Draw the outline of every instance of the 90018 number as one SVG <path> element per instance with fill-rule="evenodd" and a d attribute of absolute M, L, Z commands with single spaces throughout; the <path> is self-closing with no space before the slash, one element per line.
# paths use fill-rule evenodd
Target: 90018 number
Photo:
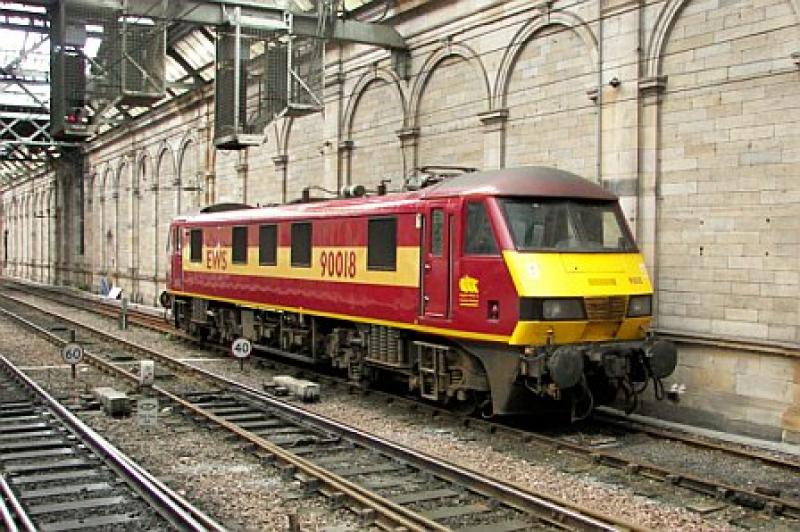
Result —
<path fill-rule="evenodd" d="M 324 277 L 354 278 L 357 272 L 356 259 L 356 253 L 353 251 L 340 251 L 323 251 L 320 256 L 321 276 Z"/>

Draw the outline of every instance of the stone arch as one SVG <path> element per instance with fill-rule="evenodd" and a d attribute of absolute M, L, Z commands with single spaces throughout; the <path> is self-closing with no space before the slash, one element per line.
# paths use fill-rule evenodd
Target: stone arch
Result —
<path fill-rule="evenodd" d="M 504 125 L 505 142 L 503 146 L 502 160 L 507 166 L 536 165 L 553 166 L 574 172 L 587 178 L 596 177 L 598 172 L 597 153 L 599 110 L 586 96 L 586 90 L 597 86 L 598 45 L 594 36 L 582 20 L 570 13 L 558 12 L 546 17 L 538 16 L 521 27 L 513 37 L 500 63 L 493 97 L 495 104 L 508 118 Z"/>
<path fill-rule="evenodd" d="M 150 276 L 155 269 L 153 262 L 155 258 L 151 247 L 155 234 L 154 220 L 157 207 L 155 203 L 157 187 L 153 187 L 156 181 L 153 169 L 153 159 L 148 150 L 142 150 L 137 160 L 132 195 L 132 247 L 134 254 L 131 258 L 131 265 L 139 277 Z M 137 281 L 135 284 L 138 294 L 133 295 L 139 302 L 143 302 L 141 292 L 144 287 Z"/>
<path fill-rule="evenodd" d="M 108 271 L 109 260 L 107 240 L 110 229 L 109 224 L 110 216 L 110 212 L 113 208 L 113 194 L 114 172 L 111 164 L 107 164 L 100 180 L 98 198 L 100 202 L 100 212 L 99 229 L 96 241 L 96 251 L 101 273 L 105 275 Z"/>
<path fill-rule="evenodd" d="M 590 68 L 595 68 L 598 63 L 599 46 L 595 35 L 584 21 L 577 16 L 568 12 L 558 11 L 549 14 L 545 17 L 541 16 L 535 18 L 526 24 L 516 33 L 507 47 L 500 64 L 492 98 L 495 108 L 506 108 L 507 93 L 510 79 L 520 55 L 528 43 L 544 30 L 554 26 L 562 27 L 574 32 L 580 37 L 589 53 Z"/>
<path fill-rule="evenodd" d="M 114 204 L 114 213 L 113 238 L 110 256 L 110 268 L 114 271 L 118 279 L 122 266 L 121 247 L 120 243 L 125 237 L 125 224 L 127 219 L 128 205 L 125 187 L 126 173 L 130 173 L 127 158 L 124 157 L 120 159 L 115 172 L 113 191 L 112 195 Z"/>
<path fill-rule="evenodd" d="M 410 102 L 408 125 L 406 129 L 405 141 L 410 149 L 406 152 L 408 173 L 416 172 L 419 167 L 427 165 L 452 164 L 481 168 L 484 164 L 484 134 L 478 115 L 490 109 L 491 101 L 491 89 L 486 70 L 477 54 L 470 48 L 461 44 L 446 43 L 427 58 L 416 81 Z"/>
<path fill-rule="evenodd" d="M 350 92 L 351 94 L 345 112 L 342 126 L 345 133 L 346 138 L 350 138 L 352 130 L 354 114 L 364 94 L 373 84 L 383 82 L 393 88 L 393 94 L 396 94 L 400 101 L 404 125 L 407 119 L 407 114 L 408 106 L 405 93 L 403 89 L 401 78 L 393 71 L 382 68 L 377 68 L 369 71 L 360 77 L 356 84 Z"/>
<path fill-rule="evenodd" d="M 454 57 L 458 57 L 467 62 L 482 83 L 485 94 L 486 105 L 484 110 L 489 110 L 491 103 L 491 89 L 488 75 L 484 66 L 477 53 L 467 46 L 462 44 L 446 43 L 428 57 L 420 70 L 421 74 L 417 78 L 410 98 L 408 122 L 409 127 L 418 127 L 420 101 L 428 84 L 443 61 Z"/>
<path fill-rule="evenodd" d="M 40 259 L 42 271 L 42 280 L 46 279 L 48 256 L 48 249 L 50 238 L 48 229 L 48 225 L 50 222 L 50 215 L 47 202 L 47 188 L 43 187 L 41 191 L 39 209 L 40 214 L 41 212 L 40 225 Z"/>
<path fill-rule="evenodd" d="M 645 58 L 645 75 L 649 78 L 654 78 L 661 75 L 664 52 L 671 35 L 673 27 L 683 11 L 693 0 L 668 0 L 659 13 L 648 41 Z M 787 0 L 796 17 L 800 17 L 800 0 Z"/>
<path fill-rule="evenodd" d="M 154 273 L 157 283 L 162 283 L 161 278 L 167 270 L 170 261 L 163 249 L 168 235 L 169 223 L 176 214 L 176 204 L 174 191 L 177 186 L 177 167 L 174 149 L 166 142 L 162 142 L 156 151 L 157 155 L 155 163 L 156 178 L 153 182 L 156 186 L 155 195 L 155 203 L 156 229 L 153 246 L 153 252 L 156 258 L 154 263 L 155 269 Z"/>
<path fill-rule="evenodd" d="M 32 275 L 33 279 L 38 280 L 39 278 L 41 264 L 40 255 L 41 229 L 41 215 L 39 210 L 40 198 L 40 190 L 33 190 L 31 196 L 31 216 L 30 225 L 31 253 Z"/>
<path fill-rule="evenodd" d="M 199 206 L 200 184 L 198 178 L 198 156 L 197 151 L 198 143 L 193 135 L 186 135 L 182 141 L 178 152 L 177 165 L 176 204 L 176 213 L 181 214 Z"/>
<path fill-rule="evenodd" d="M 343 126 L 345 138 L 348 142 L 339 153 L 343 171 L 344 183 L 349 184 L 354 181 L 368 187 L 376 186 L 383 179 L 399 178 L 399 182 L 395 182 L 394 187 L 403 185 L 404 170 L 402 145 L 397 135 L 407 121 L 407 104 L 400 78 L 393 72 L 383 69 L 373 69 L 361 77 L 352 91 L 344 117 Z"/>

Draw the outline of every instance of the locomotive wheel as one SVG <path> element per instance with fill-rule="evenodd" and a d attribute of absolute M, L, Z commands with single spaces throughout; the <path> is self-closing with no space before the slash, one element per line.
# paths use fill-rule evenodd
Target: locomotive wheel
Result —
<path fill-rule="evenodd" d="M 466 417 L 476 415 L 478 411 L 480 403 L 476 392 L 472 390 L 467 390 L 466 392 L 467 396 L 465 400 L 459 400 L 454 397 L 450 398 L 447 404 L 448 408 L 458 415 Z"/>

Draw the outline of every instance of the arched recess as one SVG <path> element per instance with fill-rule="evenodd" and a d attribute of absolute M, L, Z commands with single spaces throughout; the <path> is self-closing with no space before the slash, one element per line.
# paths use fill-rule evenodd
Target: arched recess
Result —
<path fill-rule="evenodd" d="M 97 168 L 91 167 L 83 183 L 83 205 L 79 206 L 83 209 L 83 218 L 84 246 L 82 258 L 86 272 L 85 276 L 91 279 L 93 275 L 92 268 L 95 226 L 95 221 L 97 217 L 94 207 L 95 201 L 94 195 L 97 178 Z"/>
<path fill-rule="evenodd" d="M 582 19 L 568 12 L 558 11 L 549 14 L 545 17 L 537 17 L 525 24 L 515 35 L 506 49 L 500 64 L 494 89 L 493 99 L 496 108 L 505 108 L 507 104 L 508 84 L 520 57 L 530 40 L 546 29 L 554 28 L 558 31 L 573 31 L 583 44 L 581 48 L 591 69 L 596 70 L 598 62 L 598 43 L 594 34 Z"/>
<path fill-rule="evenodd" d="M 157 227 L 152 250 L 156 258 L 155 265 L 156 270 L 154 274 L 157 279 L 162 279 L 168 267 L 168 257 L 164 250 L 168 236 L 169 224 L 176 214 L 176 204 L 174 191 L 177 186 L 175 154 L 169 144 L 163 142 L 158 149 L 156 172 L 157 178 L 156 202 L 155 215 L 157 219 L 155 226 Z"/>
<path fill-rule="evenodd" d="M 15 194 L 10 205 L 12 205 L 11 210 L 12 215 L 11 220 L 11 230 L 10 234 L 11 244 L 11 252 L 10 256 L 13 263 L 13 274 L 18 277 L 19 271 L 18 266 L 20 258 L 19 257 L 19 238 L 20 210 L 20 203 L 17 196 Z"/>
<path fill-rule="evenodd" d="M 39 191 L 36 190 L 31 193 L 30 200 L 30 224 L 29 228 L 30 238 L 30 252 L 31 274 L 32 279 L 39 280 L 39 272 L 40 264 L 39 255 L 40 235 L 39 220 L 40 220 L 37 208 L 39 203 Z"/>
<path fill-rule="evenodd" d="M 47 263 L 46 267 L 47 271 L 46 282 L 53 283 L 54 268 L 54 255 L 53 248 L 56 244 L 54 235 L 55 225 L 55 205 L 53 205 L 53 194 L 54 184 L 48 183 L 47 189 L 44 196 L 45 234 L 45 255 Z"/>
<path fill-rule="evenodd" d="M 123 262 L 121 252 L 121 242 L 126 242 L 128 213 L 128 204 L 125 186 L 128 180 L 126 175 L 128 170 L 125 158 L 120 161 L 115 173 L 113 190 L 114 212 L 113 240 L 111 240 L 110 269 L 116 274 L 118 283 L 119 275 L 127 261 Z"/>
<path fill-rule="evenodd" d="M 155 238 L 157 218 L 157 190 L 155 174 L 153 170 L 153 162 L 150 154 L 144 151 L 139 158 L 138 167 L 138 181 L 137 185 L 138 195 L 138 205 L 134 217 L 136 221 L 136 248 L 138 258 L 136 262 L 140 276 L 153 277 L 155 270 L 154 262 L 156 258 L 153 253 L 152 243 Z"/>
<path fill-rule="evenodd" d="M 345 183 L 358 183 L 373 189 L 382 179 L 391 179 L 390 188 L 396 188 L 402 186 L 404 179 L 403 149 L 396 131 L 401 130 L 406 122 L 407 105 L 400 78 L 394 72 L 384 69 L 375 69 L 362 76 L 353 89 L 344 115 L 344 132 L 349 144 L 340 155 L 343 165 Z"/>
<path fill-rule="evenodd" d="M 305 186 L 318 185 L 328 188 L 335 188 L 335 183 L 325 183 L 323 179 L 325 150 L 337 148 L 323 145 L 324 120 L 321 113 L 314 113 L 302 117 L 289 119 L 286 132 L 286 156 L 285 201 L 291 201 L 301 197 L 302 190 Z"/>
<path fill-rule="evenodd" d="M 33 247 L 32 242 L 33 238 L 32 231 L 34 217 L 32 212 L 33 202 L 33 191 L 29 191 L 25 193 L 24 209 L 25 215 L 24 237 L 25 241 L 25 278 L 32 278 L 33 267 L 32 263 L 33 253 Z"/>
<path fill-rule="evenodd" d="M 31 206 L 33 202 L 33 192 L 25 192 L 24 198 L 22 202 L 23 221 L 23 232 L 22 236 L 23 240 L 23 258 L 24 272 L 23 276 L 27 279 L 31 279 L 31 259 L 32 255 L 31 250 L 31 229 L 33 217 L 31 211 Z"/>
<path fill-rule="evenodd" d="M 410 102 L 410 127 L 418 130 L 415 166 L 446 164 L 476 167 L 481 167 L 483 163 L 483 133 L 477 115 L 490 109 L 491 91 L 486 70 L 477 54 L 466 45 L 447 43 L 431 54 L 423 65 L 413 90 Z"/>
<path fill-rule="evenodd" d="M 704 2 L 668 2 L 659 16 L 648 46 L 648 73 L 666 78 L 666 87 L 658 103 L 658 113 L 650 113 L 645 126 L 656 132 L 657 184 L 655 251 L 659 327 L 690 332 L 753 338 L 762 341 L 800 342 L 800 282 L 796 275 L 785 275 L 787 267 L 795 270 L 800 258 L 796 235 L 800 182 L 797 178 L 800 141 L 796 123 L 798 84 L 797 71 L 786 51 L 796 49 L 798 24 L 797 1 L 767 6 L 759 0 L 736 0 L 712 5 Z"/>
<path fill-rule="evenodd" d="M 199 207 L 200 203 L 201 185 L 198 178 L 198 171 L 199 167 L 197 143 L 193 137 L 187 137 L 182 141 L 178 156 L 178 176 L 176 188 L 176 213 L 181 214 L 195 210 Z"/>
<path fill-rule="evenodd" d="M 662 74 L 662 62 L 665 55 L 665 48 L 673 32 L 674 25 L 692 0 L 668 0 L 657 16 L 656 20 L 647 42 L 645 72 L 647 77 L 652 78 Z M 793 11 L 796 20 L 800 15 L 800 0 L 785 0 Z M 699 34 L 698 30 L 702 29 L 702 25 L 692 29 L 693 36 Z M 795 25 L 793 30 L 796 34 L 800 31 L 799 27 Z"/>
<path fill-rule="evenodd" d="M 40 199 L 38 207 L 39 219 L 39 238 L 40 242 L 39 247 L 39 259 L 41 271 L 41 279 L 44 281 L 46 277 L 48 256 L 47 253 L 49 239 L 48 228 L 49 213 L 47 203 L 47 192 L 46 188 L 43 188 L 40 195 Z"/>
<path fill-rule="evenodd" d="M 559 12 L 545 18 L 539 16 L 521 28 L 513 39 L 502 60 L 497 80 L 495 98 L 498 108 L 508 109 L 505 162 L 508 166 L 539 165 L 559 167 L 586 177 L 597 176 L 597 110 L 587 96 L 585 91 L 597 85 L 597 42 L 590 30 L 581 20 L 568 13 Z"/>
<path fill-rule="evenodd" d="M 96 256 L 98 261 L 100 272 L 104 275 L 108 274 L 110 258 L 107 240 L 111 226 L 109 222 L 114 209 L 113 190 L 114 174 L 111 165 L 107 165 L 101 179 L 99 181 L 98 192 L 97 196 L 100 202 L 100 218 L 98 222 L 99 230 L 96 237 Z"/>
<path fill-rule="evenodd" d="M 19 203 L 16 195 L 15 194 L 11 201 L 10 214 L 10 247 L 9 259 L 12 264 L 12 275 L 18 275 L 17 265 L 19 260 L 18 253 L 19 246 L 18 244 L 19 208 Z"/>

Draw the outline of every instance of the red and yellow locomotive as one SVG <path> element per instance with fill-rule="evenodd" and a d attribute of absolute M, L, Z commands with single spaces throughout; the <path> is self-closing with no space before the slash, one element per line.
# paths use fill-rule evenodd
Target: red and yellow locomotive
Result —
<path fill-rule="evenodd" d="M 571 173 L 550 168 L 530 167 L 459 175 L 416 191 L 385 195 L 203 213 L 174 219 L 171 228 L 171 269 L 167 288 L 176 326 L 202 338 L 226 342 L 243 336 L 270 353 L 345 370 L 356 381 L 394 380 L 423 398 L 469 409 L 480 408 L 485 415 L 529 412 L 545 398 L 571 404 L 574 417 L 590 411 L 593 404 L 611 401 L 620 389 L 634 397 L 651 378 L 657 385 L 675 369 L 677 354 L 673 344 L 647 336 L 651 318 L 652 290 L 648 275 L 613 194 Z"/>

